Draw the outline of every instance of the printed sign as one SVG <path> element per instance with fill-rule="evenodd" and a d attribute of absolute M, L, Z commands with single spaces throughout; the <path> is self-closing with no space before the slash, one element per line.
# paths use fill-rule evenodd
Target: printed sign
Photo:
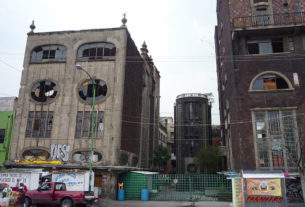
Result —
<path fill-rule="evenodd" d="M 53 174 L 52 179 L 53 182 L 62 182 L 66 184 L 68 190 L 73 191 L 82 189 L 85 184 L 85 178 L 84 174 L 72 173 L 61 173 L 59 174 Z"/>
<path fill-rule="evenodd" d="M 244 207 L 243 192 L 243 182 L 241 178 L 236 178 L 234 179 L 233 180 L 233 207 Z"/>
<path fill-rule="evenodd" d="M 281 180 L 279 179 L 247 179 L 247 195 L 256 195 L 275 196 L 282 196 L 281 187 Z"/>

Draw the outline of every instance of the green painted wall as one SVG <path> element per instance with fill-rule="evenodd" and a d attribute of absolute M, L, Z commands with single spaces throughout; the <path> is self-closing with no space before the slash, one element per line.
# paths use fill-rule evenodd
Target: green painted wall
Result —
<path fill-rule="evenodd" d="M 0 129 L 5 129 L 5 136 L 4 143 L 0 143 L 0 168 L 4 169 L 3 164 L 4 162 L 9 159 L 10 152 L 11 146 L 11 141 L 13 132 L 14 120 L 15 116 L 15 112 L 13 111 L 0 111 Z"/>

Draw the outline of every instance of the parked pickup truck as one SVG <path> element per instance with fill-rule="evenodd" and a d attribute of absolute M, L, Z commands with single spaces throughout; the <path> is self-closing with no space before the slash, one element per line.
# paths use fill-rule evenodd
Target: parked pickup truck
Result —
<path fill-rule="evenodd" d="M 57 182 L 46 182 L 40 187 L 36 190 L 31 190 L 26 193 L 25 198 L 25 206 L 39 205 L 46 206 L 46 204 L 51 205 L 59 205 L 62 207 L 71 207 L 77 205 L 88 205 L 96 201 L 93 192 L 86 191 L 68 191 L 67 192 L 65 183 Z"/>

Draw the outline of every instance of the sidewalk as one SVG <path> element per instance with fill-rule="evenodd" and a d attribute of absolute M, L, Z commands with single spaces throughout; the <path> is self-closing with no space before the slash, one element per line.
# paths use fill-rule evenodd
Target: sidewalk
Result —
<path fill-rule="evenodd" d="M 127 200 L 123 201 L 111 200 L 106 199 L 108 200 L 102 200 L 101 204 L 92 206 L 93 207 L 135 207 L 139 206 L 154 207 L 187 207 L 191 206 L 192 202 L 186 201 L 143 201 Z M 231 207 L 231 203 L 229 202 L 217 202 L 199 201 L 201 202 L 196 202 L 195 205 L 197 207 Z"/>
<path fill-rule="evenodd" d="M 107 199 L 103 199 L 99 205 L 92 205 L 92 207 L 138 207 L 142 206 L 151 207 L 190 207 L 192 206 L 192 202 L 184 201 L 142 201 L 130 200 L 120 201 Z M 200 201 L 195 203 L 195 207 L 232 207 L 232 203 L 230 202 L 204 201 Z M 304 207 L 304 203 L 288 203 L 288 207 Z"/>

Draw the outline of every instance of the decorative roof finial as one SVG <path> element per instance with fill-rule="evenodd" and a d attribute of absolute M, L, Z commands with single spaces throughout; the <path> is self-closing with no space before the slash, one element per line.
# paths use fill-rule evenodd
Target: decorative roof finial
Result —
<path fill-rule="evenodd" d="M 36 28 L 34 24 L 34 20 L 33 20 L 31 25 L 30 26 L 31 31 L 29 32 L 30 34 L 34 33 L 34 29 Z"/>
<path fill-rule="evenodd" d="M 142 48 L 140 48 L 141 52 L 142 57 L 143 56 L 147 56 L 148 52 L 147 46 L 145 40 L 142 45 Z"/>
<path fill-rule="evenodd" d="M 125 12 L 123 15 L 124 16 L 122 20 L 120 21 L 124 24 L 120 27 L 126 27 L 125 23 L 126 24 L 127 23 L 126 14 Z"/>

